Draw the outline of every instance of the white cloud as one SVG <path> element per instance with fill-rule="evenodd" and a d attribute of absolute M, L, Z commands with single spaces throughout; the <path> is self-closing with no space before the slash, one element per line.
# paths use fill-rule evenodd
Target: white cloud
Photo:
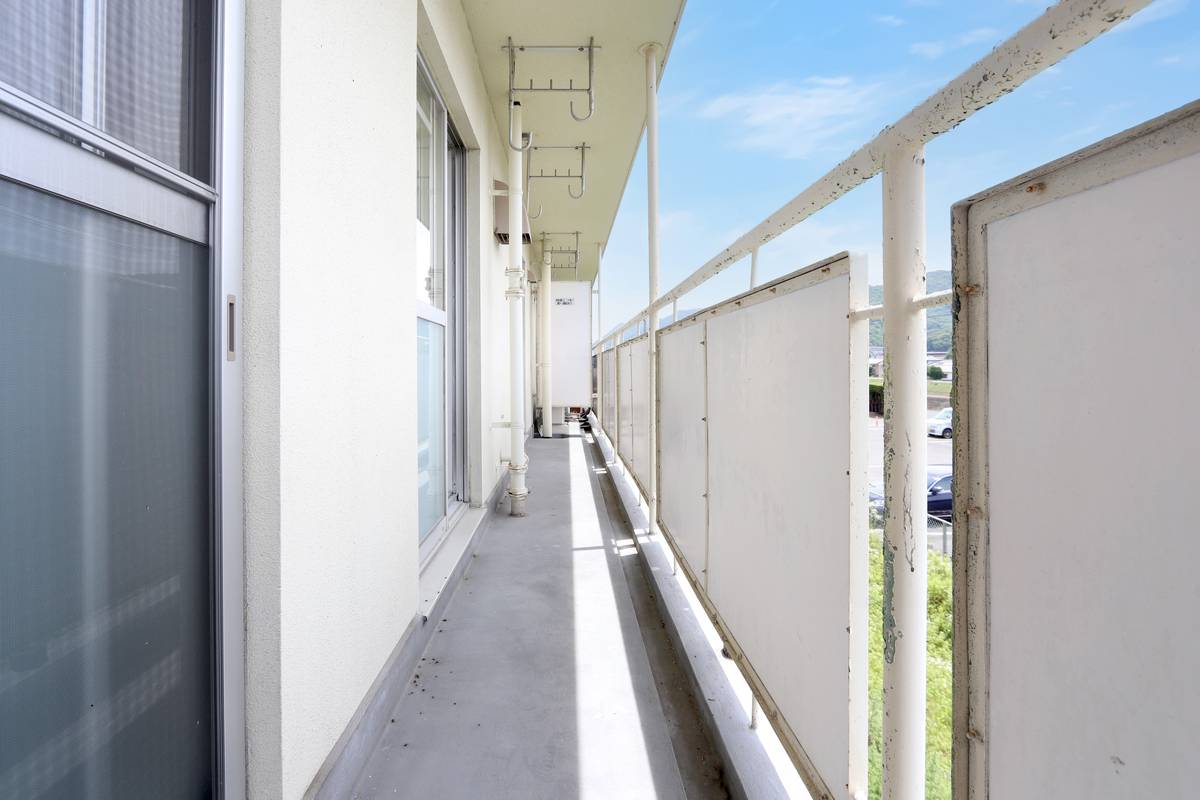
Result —
<path fill-rule="evenodd" d="M 947 48 L 944 42 L 919 42 L 911 45 L 908 51 L 912 54 L 917 55 L 930 59 L 936 59 L 943 55 Z"/>
<path fill-rule="evenodd" d="M 987 27 L 973 29 L 947 40 L 919 42 L 912 44 L 909 49 L 909 53 L 933 60 L 939 58 L 947 52 L 959 49 L 983 42 L 994 41 L 1000 36 L 999 31 Z"/>
<path fill-rule="evenodd" d="M 1129 19 L 1114 28 L 1113 32 L 1127 32 L 1141 27 L 1147 24 L 1172 17 L 1184 11 L 1189 6 L 1189 0 L 1156 0 Z"/>
<path fill-rule="evenodd" d="M 878 24 L 890 27 L 899 27 L 905 25 L 905 20 L 904 19 L 894 15 L 873 15 L 872 20 Z"/>
<path fill-rule="evenodd" d="M 804 158 L 835 141 L 840 144 L 846 141 L 846 132 L 863 124 L 873 110 L 880 87 L 875 84 L 864 85 L 847 76 L 813 76 L 799 84 L 779 83 L 764 88 L 718 96 L 701 109 L 702 118 L 729 120 L 737 130 L 735 145 L 743 149 L 764 151 L 786 158 Z"/>

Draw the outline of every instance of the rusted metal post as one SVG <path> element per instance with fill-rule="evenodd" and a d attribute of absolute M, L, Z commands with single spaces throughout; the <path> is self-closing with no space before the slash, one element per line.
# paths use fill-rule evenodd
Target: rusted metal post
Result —
<path fill-rule="evenodd" d="M 884 589 L 883 608 L 883 731 L 882 800 L 922 800 L 925 796 L 925 742 L 927 593 L 926 398 L 926 312 L 912 303 L 912 298 L 925 295 L 925 206 L 923 146 L 896 146 L 886 153 L 883 177 L 883 319 L 885 352 L 884 465 L 886 512 L 883 548 Z"/>

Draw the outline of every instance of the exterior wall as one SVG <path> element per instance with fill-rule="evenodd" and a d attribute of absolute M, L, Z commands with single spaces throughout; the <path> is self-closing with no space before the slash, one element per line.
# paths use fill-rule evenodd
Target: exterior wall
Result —
<path fill-rule="evenodd" d="M 247 639 L 247 738 L 250 797 L 301 797 L 414 615 L 418 603 L 415 491 L 415 329 L 412 291 L 413 225 L 396 223 L 414 217 L 415 0 L 355 0 L 346 4 L 253 0 L 248 4 L 246 97 L 245 440 Z"/>
<path fill-rule="evenodd" d="M 247 11 L 245 266 L 245 469 L 248 790 L 251 798 L 300 798 L 308 789 L 418 610 L 419 573 L 415 475 L 415 340 L 412 224 L 401 224 L 415 215 L 415 74 L 418 45 L 467 149 L 468 353 L 468 480 L 472 505 L 482 504 L 505 473 L 508 431 L 493 424 L 508 421 L 508 327 L 504 293 L 507 247 L 495 243 L 492 181 L 506 179 L 508 154 L 482 81 L 467 21 L 459 3 L 379 0 L 327 3 L 250 0 Z"/>

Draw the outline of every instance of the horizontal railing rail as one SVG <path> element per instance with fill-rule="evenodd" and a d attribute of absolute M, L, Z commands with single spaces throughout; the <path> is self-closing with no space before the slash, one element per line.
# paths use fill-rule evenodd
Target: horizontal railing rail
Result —
<path fill-rule="evenodd" d="M 923 145 L 954 128 L 974 114 L 1145 7 L 1151 0 L 1064 0 L 1050 8 L 896 122 L 859 149 L 649 305 L 599 338 L 594 344 L 606 341 L 647 316 L 654 318 L 658 310 L 675 301 L 883 171 L 885 154 L 899 147 Z"/>

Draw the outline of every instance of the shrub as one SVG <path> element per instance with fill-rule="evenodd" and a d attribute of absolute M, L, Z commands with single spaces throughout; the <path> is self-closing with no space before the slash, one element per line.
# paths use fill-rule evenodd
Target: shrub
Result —
<path fill-rule="evenodd" d="M 927 710 L 926 715 L 926 795 L 927 799 L 946 800 L 950 798 L 952 730 L 952 574 L 950 559 L 937 552 L 929 551 L 928 558 Z M 883 580 L 882 536 L 874 531 L 871 535 L 869 582 L 868 662 L 869 715 L 868 742 L 869 796 L 873 800 L 880 798 L 882 759 L 882 688 L 883 654 L 882 624 Z"/>
<path fill-rule="evenodd" d="M 934 365 L 930 365 L 927 370 L 928 378 L 935 380 L 941 380 L 945 378 L 945 371 L 940 366 Z"/>

